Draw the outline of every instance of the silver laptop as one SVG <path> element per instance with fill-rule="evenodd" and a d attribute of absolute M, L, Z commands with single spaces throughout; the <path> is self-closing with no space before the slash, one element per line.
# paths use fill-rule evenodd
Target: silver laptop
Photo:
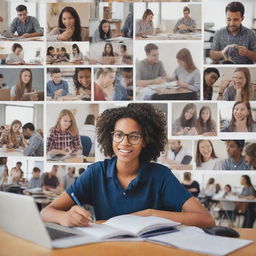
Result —
<path fill-rule="evenodd" d="M 50 223 L 44 223 L 41 218 L 38 210 L 37 206 L 32 197 L 28 196 L 11 193 L 4 192 L 0 192 L 0 211 L 1 215 L 0 220 L 0 228 L 7 232 L 11 234 L 19 237 L 33 242 L 45 247 L 50 248 L 63 248 L 90 243 L 99 242 L 93 238 L 85 234 L 71 228 L 61 226 L 56 224 Z"/>

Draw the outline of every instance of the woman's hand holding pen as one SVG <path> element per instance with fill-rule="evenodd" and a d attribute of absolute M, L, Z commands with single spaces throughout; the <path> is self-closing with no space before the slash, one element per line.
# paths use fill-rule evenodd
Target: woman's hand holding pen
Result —
<path fill-rule="evenodd" d="M 61 218 L 60 220 L 60 224 L 64 226 L 71 227 L 79 227 L 88 226 L 92 219 L 90 212 L 81 207 L 77 205 L 74 205 L 69 211 L 65 212 L 64 213 Z"/>

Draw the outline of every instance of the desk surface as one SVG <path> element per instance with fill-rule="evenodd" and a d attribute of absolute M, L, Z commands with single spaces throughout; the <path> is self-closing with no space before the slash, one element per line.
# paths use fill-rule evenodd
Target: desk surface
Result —
<path fill-rule="evenodd" d="M 136 36 L 136 40 L 201 40 L 202 36 L 202 34 L 199 30 L 199 32 L 181 33 L 159 33 L 155 35 L 148 35 L 144 37 Z"/>
<path fill-rule="evenodd" d="M 221 201 L 236 202 L 241 202 L 250 203 L 248 202 L 252 203 L 256 203 L 256 199 L 251 199 L 251 200 L 243 198 L 238 198 L 240 197 L 236 196 L 224 197 L 226 198 L 214 196 L 213 195 L 212 200 Z"/>
<path fill-rule="evenodd" d="M 0 148 L 0 156 L 2 157 L 17 156 L 24 156 L 23 151 L 14 149 L 11 149 L 9 150 L 5 148 L 4 150 L 4 148 Z"/>
<path fill-rule="evenodd" d="M 50 250 L 29 242 L 8 234 L 0 229 L 0 237 L 1 245 L 0 256 L 11 255 L 41 256 L 68 256 L 72 255 L 79 256 L 89 255 L 98 256 L 116 256 L 120 255 L 124 256 L 128 256 L 132 255 L 137 256 L 172 256 L 198 256 L 203 254 L 189 252 L 166 246 L 145 242 L 106 242 L 74 247 L 73 248 L 61 249 Z M 232 253 L 228 256 L 255 256 L 256 248 L 256 243 L 250 245 Z M 246 239 L 253 240 L 256 242 L 256 229 L 236 229 L 240 234 L 241 238 Z"/>

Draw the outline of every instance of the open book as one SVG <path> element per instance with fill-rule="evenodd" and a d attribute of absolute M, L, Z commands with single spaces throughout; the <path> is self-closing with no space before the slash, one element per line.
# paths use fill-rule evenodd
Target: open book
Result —
<path fill-rule="evenodd" d="M 86 227 L 80 228 L 74 228 L 101 240 L 129 237 L 145 237 L 153 235 L 167 233 L 172 232 L 177 230 L 173 227 L 181 224 L 167 219 L 151 216 L 144 217 L 133 215 L 121 215 L 112 218 L 102 224 L 93 224 L 93 223 Z"/>

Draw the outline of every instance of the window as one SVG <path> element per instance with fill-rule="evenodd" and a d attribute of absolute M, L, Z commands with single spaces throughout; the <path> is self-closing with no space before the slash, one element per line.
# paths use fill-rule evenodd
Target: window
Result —
<path fill-rule="evenodd" d="M 22 125 L 29 122 L 33 123 L 33 120 L 34 110 L 32 106 L 11 106 L 7 105 L 6 108 L 6 117 L 5 115 L 6 124 L 11 124 L 13 120 L 17 119 L 21 121 Z"/>

